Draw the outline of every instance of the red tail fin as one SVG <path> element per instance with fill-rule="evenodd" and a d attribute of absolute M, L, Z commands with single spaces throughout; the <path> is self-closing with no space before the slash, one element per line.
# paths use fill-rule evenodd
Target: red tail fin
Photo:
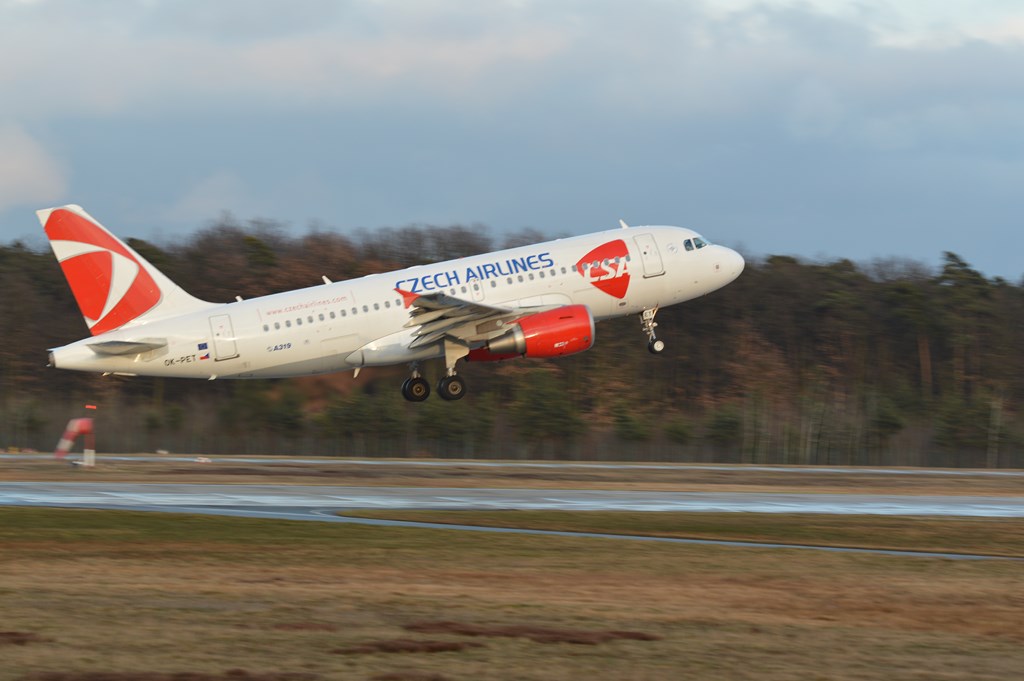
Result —
<path fill-rule="evenodd" d="M 115 237 L 78 206 L 68 206 L 38 211 L 38 215 L 91 333 L 97 335 L 123 326 L 147 316 L 168 316 L 206 307 L 210 305 L 192 297 L 180 289 L 131 248 Z"/>

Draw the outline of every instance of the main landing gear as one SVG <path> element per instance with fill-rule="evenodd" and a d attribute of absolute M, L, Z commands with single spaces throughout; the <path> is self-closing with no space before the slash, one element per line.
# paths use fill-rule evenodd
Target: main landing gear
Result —
<path fill-rule="evenodd" d="M 455 372 L 455 366 L 458 360 L 466 356 L 469 351 L 468 347 L 446 339 L 444 342 L 446 375 L 439 380 L 437 387 L 438 394 L 444 399 L 450 401 L 461 399 L 465 395 L 466 387 L 464 380 Z M 402 395 L 407 401 L 418 402 L 426 400 L 430 394 L 430 385 L 420 374 L 417 363 L 413 363 L 411 367 L 413 375 L 402 384 Z"/>
<path fill-rule="evenodd" d="M 441 378 L 437 387 L 438 393 L 443 399 L 451 401 L 460 399 L 464 396 L 466 388 L 464 380 L 456 374 L 452 374 Z"/>
<path fill-rule="evenodd" d="M 401 389 L 403 397 L 408 401 L 415 402 L 420 402 L 425 400 L 429 397 L 431 389 L 429 383 L 420 374 L 416 365 L 414 363 L 412 371 L 412 376 L 404 382 Z"/>
<path fill-rule="evenodd" d="M 653 354 L 659 354 L 665 350 L 665 342 L 657 338 L 654 330 L 657 324 L 654 320 L 658 307 L 649 309 L 645 309 L 641 315 L 641 323 L 643 332 L 648 336 L 648 350 Z"/>
<path fill-rule="evenodd" d="M 401 389 L 402 394 L 405 399 L 412 402 L 422 402 L 430 396 L 431 390 L 430 385 L 426 379 L 419 375 L 418 371 L 415 371 L 413 376 L 404 382 Z M 437 393 L 444 399 L 450 401 L 461 399 L 465 394 L 466 388 L 465 381 L 455 373 L 441 378 L 437 386 Z"/>

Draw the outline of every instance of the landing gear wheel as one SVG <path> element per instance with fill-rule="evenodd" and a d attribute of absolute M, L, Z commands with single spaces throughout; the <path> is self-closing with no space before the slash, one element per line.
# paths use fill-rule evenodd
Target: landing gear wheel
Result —
<path fill-rule="evenodd" d="M 408 379 L 403 383 L 401 391 L 404 398 L 409 401 L 414 402 L 421 402 L 425 400 L 429 397 L 431 391 L 429 383 L 422 377 L 417 376 Z"/>
<path fill-rule="evenodd" d="M 439 394 L 443 399 L 451 401 L 461 399 L 465 394 L 466 386 L 462 378 L 457 375 L 450 375 L 442 378 L 439 382 L 437 388 Z"/>
<path fill-rule="evenodd" d="M 648 336 L 648 350 L 653 354 L 659 354 L 665 350 L 665 342 L 657 338 L 654 330 L 658 325 L 654 320 L 658 311 L 657 307 L 643 310 L 641 317 L 641 324 L 643 332 Z"/>

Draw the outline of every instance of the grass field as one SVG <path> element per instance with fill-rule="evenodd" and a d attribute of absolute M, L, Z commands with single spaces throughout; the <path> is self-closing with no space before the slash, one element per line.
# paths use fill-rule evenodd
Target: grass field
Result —
<path fill-rule="evenodd" d="M 426 510 L 369 510 L 344 512 L 345 516 L 437 523 L 615 534 L 640 534 L 651 536 L 838 547 L 869 548 L 1024 558 L 1024 519 L 1012 518 L 862 516 L 812 514 L 661 512 L 471 511 Z"/>
<path fill-rule="evenodd" d="M 469 679 L 892 679 L 1019 679 L 1024 660 L 1024 562 L 970 561 L 656 544 L 620 540 L 475 534 L 450 531 L 104 511 L 0 509 L 0 681 L 266 681 L 340 679 L 414 681 Z M 972 521 L 970 526 L 857 525 L 839 533 L 838 541 L 861 541 L 874 533 L 880 543 L 906 543 L 916 536 L 931 549 L 958 549 L 973 533 L 975 550 L 998 548 L 1001 533 L 1012 537 L 1002 549 L 1020 551 L 1021 521 Z M 656 514 L 566 514 L 560 518 L 506 517 L 504 521 L 641 533 L 680 532 L 679 520 Z M 838 528 L 779 517 L 746 531 L 761 536 L 799 536 L 814 544 L 835 540 Z M 736 534 L 744 517 L 688 516 L 702 533 Z"/>

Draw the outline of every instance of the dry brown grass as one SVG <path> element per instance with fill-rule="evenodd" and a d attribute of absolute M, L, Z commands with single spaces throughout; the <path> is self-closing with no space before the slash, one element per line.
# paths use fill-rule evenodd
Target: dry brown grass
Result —
<path fill-rule="evenodd" d="M 273 673 L 253 673 L 240 669 L 232 669 L 220 674 L 213 674 L 190 672 L 163 673 L 142 671 L 126 672 L 47 672 L 23 676 L 24 681 L 316 681 L 320 676 L 309 674 Z"/>
<path fill-rule="evenodd" d="M 372 681 L 449 681 L 448 677 L 435 673 L 412 671 L 404 671 L 400 672 L 394 672 L 372 676 Z"/>
<path fill-rule="evenodd" d="M 32 632 L 8 631 L 0 631 L 0 646 L 7 645 L 16 645 L 23 646 L 32 643 L 39 643 L 47 640 Z"/>
<path fill-rule="evenodd" d="M 404 628 L 408 631 L 438 634 L 455 634 L 465 636 L 526 638 L 537 643 L 551 644 L 556 643 L 568 643 L 582 645 L 595 645 L 615 640 L 627 640 L 656 641 L 662 638 L 656 635 L 632 631 L 600 630 L 596 631 L 586 630 L 543 627 L 531 625 L 497 626 L 451 621 L 432 621 L 407 624 Z"/>
<path fill-rule="evenodd" d="M 979 562 L 645 544 L 613 540 L 511 536 L 243 519 L 81 511 L 0 511 L 0 613 L 5 631 L 33 632 L 47 641 L 3 647 L 0 681 L 41 680 L 44 673 L 69 681 L 113 680 L 178 681 L 173 674 L 197 674 L 202 681 L 229 681 L 224 670 L 245 669 L 251 674 L 305 675 L 325 679 L 628 679 L 891 680 L 1016 678 L 1024 665 L 1024 565 L 1005 561 Z M 486 646 L 439 652 L 370 652 L 341 656 L 331 651 L 395 639 L 471 643 L 461 626 L 488 633 Z M 540 644 L 515 632 L 641 632 L 655 640 L 619 636 L 596 645 Z M 406 628 L 447 621 L 448 632 L 417 632 Z"/>
<path fill-rule="evenodd" d="M 454 652 L 476 647 L 484 647 L 481 643 L 461 641 L 417 640 L 401 638 L 367 642 L 332 651 L 339 654 L 403 653 L 431 653 Z"/>

